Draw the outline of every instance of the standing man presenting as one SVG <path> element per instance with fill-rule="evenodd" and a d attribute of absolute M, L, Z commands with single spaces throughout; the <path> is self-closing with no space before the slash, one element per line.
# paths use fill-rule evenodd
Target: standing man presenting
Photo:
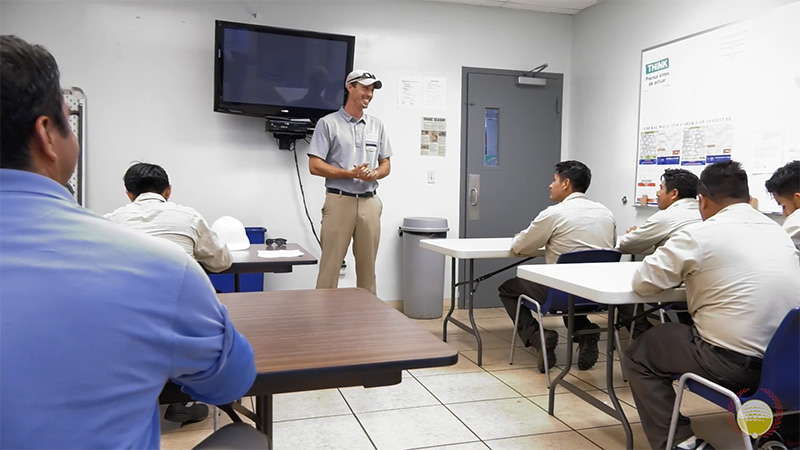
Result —
<path fill-rule="evenodd" d="M 354 70 L 346 78 L 347 99 L 343 108 L 320 119 L 315 128 L 309 148 L 309 167 L 311 174 L 326 178 L 326 196 L 322 211 L 321 243 L 322 251 L 316 288 L 336 288 L 342 261 L 352 240 L 356 269 L 357 286 L 376 294 L 375 263 L 380 237 L 380 219 L 382 211 L 382 204 L 376 193 L 377 181 L 389 175 L 392 150 L 382 122 L 377 118 L 364 113 L 372 99 L 374 90 L 382 88 L 382 82 L 371 73 L 361 70 Z"/>

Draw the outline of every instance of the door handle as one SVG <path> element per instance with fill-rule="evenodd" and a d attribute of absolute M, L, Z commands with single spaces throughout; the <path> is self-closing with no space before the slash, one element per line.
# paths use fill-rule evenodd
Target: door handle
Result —
<path fill-rule="evenodd" d="M 479 193 L 477 188 L 472 188 L 471 187 L 469 196 L 470 198 L 470 205 L 473 206 L 477 206 L 478 204 Z"/>

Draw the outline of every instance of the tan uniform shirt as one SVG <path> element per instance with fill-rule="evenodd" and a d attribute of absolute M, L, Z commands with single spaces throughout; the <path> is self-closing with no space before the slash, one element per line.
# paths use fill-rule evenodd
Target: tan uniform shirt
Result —
<path fill-rule="evenodd" d="M 786 217 L 783 224 L 783 228 L 789 235 L 798 251 L 798 255 L 800 258 L 800 209 L 796 209 L 793 213 Z"/>
<path fill-rule="evenodd" d="M 634 276 L 633 290 L 643 296 L 680 285 L 683 280 L 686 285 L 688 307 L 701 337 L 711 344 L 751 356 L 762 357 L 769 342 L 780 323 L 790 309 L 800 305 L 800 264 L 791 240 L 778 225 L 745 202 L 726 207 L 706 221 L 686 227 L 678 232 L 652 254 L 644 259 L 642 266 Z"/>
<path fill-rule="evenodd" d="M 600 203 L 589 200 L 584 193 L 572 193 L 559 204 L 553 205 L 540 212 L 527 228 L 516 235 L 512 241 L 511 249 L 513 253 L 524 256 L 536 253 L 541 247 L 545 246 L 545 259 L 548 264 L 554 264 L 561 254 L 580 250 L 601 249 L 614 249 L 616 238 L 616 223 L 610 210 Z"/>
<path fill-rule="evenodd" d="M 662 245 L 677 231 L 690 224 L 701 222 L 697 200 L 686 198 L 678 200 L 665 209 L 658 211 L 648 218 L 645 223 L 621 237 L 618 246 L 620 251 L 631 254 L 643 253 L 653 247 L 658 247 Z"/>
<path fill-rule="evenodd" d="M 132 202 L 104 216 L 113 222 L 122 224 L 150 235 L 167 239 L 177 244 L 209 271 L 214 272 L 220 272 L 229 268 L 233 261 L 228 247 L 220 243 L 216 234 L 197 211 L 191 208 L 166 201 L 161 195 L 154 193 L 143 193 Z"/>

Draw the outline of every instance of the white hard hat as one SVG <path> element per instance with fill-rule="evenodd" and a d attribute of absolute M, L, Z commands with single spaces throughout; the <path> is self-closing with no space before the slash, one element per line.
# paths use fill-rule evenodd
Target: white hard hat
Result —
<path fill-rule="evenodd" d="M 228 249 L 232 251 L 245 250 L 249 248 L 250 244 L 243 225 L 240 221 L 230 216 L 223 216 L 216 220 L 212 225 L 212 229 L 218 236 L 222 244 L 227 245 Z"/>

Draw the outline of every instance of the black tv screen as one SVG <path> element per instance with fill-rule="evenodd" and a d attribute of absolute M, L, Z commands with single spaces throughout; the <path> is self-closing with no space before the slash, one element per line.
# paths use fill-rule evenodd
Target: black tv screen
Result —
<path fill-rule="evenodd" d="M 355 38 L 351 36 L 220 21 L 216 21 L 214 98 L 214 111 L 258 117 L 275 116 L 315 120 L 342 107 L 344 100 L 346 75 L 353 69 Z"/>

